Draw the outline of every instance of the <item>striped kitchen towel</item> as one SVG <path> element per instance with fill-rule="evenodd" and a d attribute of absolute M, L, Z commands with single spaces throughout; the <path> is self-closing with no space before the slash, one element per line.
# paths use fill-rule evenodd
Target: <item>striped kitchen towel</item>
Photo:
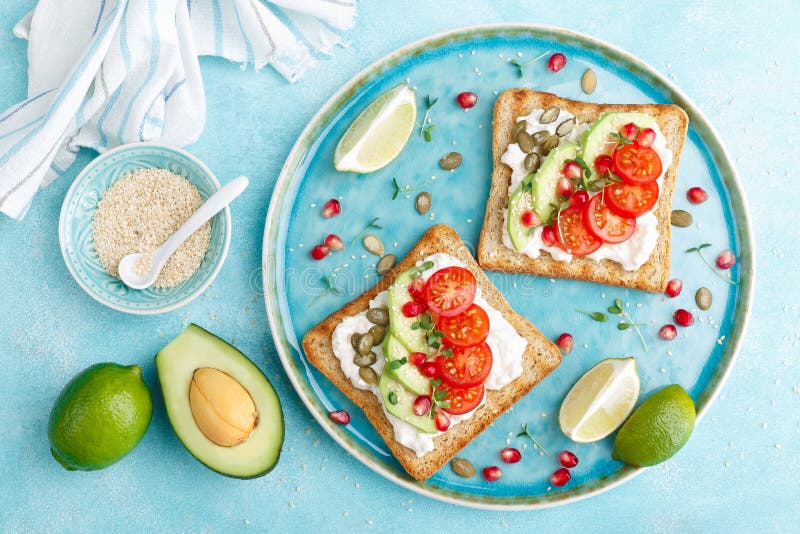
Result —
<path fill-rule="evenodd" d="M 24 217 L 37 190 L 49 183 L 70 166 L 81 146 L 101 152 L 127 142 L 156 141 L 183 147 L 197 140 L 205 124 L 205 104 L 203 84 L 197 57 L 201 55 L 219 56 L 260 69 L 268 64 L 293 83 L 315 63 L 317 54 L 329 54 L 340 41 L 338 32 L 352 28 L 356 13 L 354 0 L 39 0 L 37 7 L 13 28 L 16 35 L 28 39 L 28 99 L 0 114 L 0 211 L 15 219 Z"/>

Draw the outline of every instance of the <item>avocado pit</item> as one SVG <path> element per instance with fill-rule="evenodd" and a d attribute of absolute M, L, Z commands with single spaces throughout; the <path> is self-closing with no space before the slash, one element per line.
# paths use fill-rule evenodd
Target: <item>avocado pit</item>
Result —
<path fill-rule="evenodd" d="M 196 369 L 193 375 L 189 389 L 189 403 L 194 420 L 203 435 L 212 442 L 223 447 L 232 447 L 247 441 L 258 422 L 258 413 L 254 402 L 249 392 L 237 381 L 226 373 L 214 368 L 205 367 Z"/>

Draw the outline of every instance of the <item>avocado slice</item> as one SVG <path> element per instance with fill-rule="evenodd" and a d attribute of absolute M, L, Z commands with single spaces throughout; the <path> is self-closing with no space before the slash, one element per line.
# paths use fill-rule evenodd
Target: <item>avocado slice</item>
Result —
<path fill-rule="evenodd" d="M 207 467 L 224 475 L 236 478 L 255 478 L 267 473 L 277 464 L 284 438 L 284 422 L 280 401 L 272 385 L 259 368 L 237 349 L 199 326 L 191 324 L 156 355 L 155 362 L 168 417 L 177 436 L 190 453 Z M 247 429 L 245 439 L 234 446 L 222 446 L 211 440 L 197 422 L 238 408 L 236 394 L 244 398 L 244 404 L 255 408 L 252 427 Z M 216 382 L 200 395 L 193 395 L 197 389 L 196 373 L 200 370 L 210 371 L 210 376 L 224 379 Z M 225 424 L 233 418 L 212 421 L 224 432 Z M 234 419 L 246 418 L 248 414 L 232 413 Z M 202 401 L 212 404 L 203 406 L 197 404 Z"/>
<path fill-rule="evenodd" d="M 594 175 L 598 174 L 593 162 L 599 155 L 608 153 L 613 145 L 609 143 L 612 133 L 618 133 L 622 126 L 632 122 L 640 128 L 651 128 L 657 125 L 655 118 L 648 114 L 637 112 L 607 112 L 602 114 L 591 126 L 584 135 L 581 145 L 583 158 Z"/>
<path fill-rule="evenodd" d="M 388 290 L 388 301 L 390 317 L 390 331 L 409 352 L 423 352 L 427 354 L 429 350 L 425 333 L 422 329 L 412 329 L 411 325 L 418 319 L 405 317 L 401 310 L 403 305 L 412 300 L 408 289 L 411 282 L 417 275 L 425 270 L 423 265 L 409 269 L 400 274 Z"/>
<path fill-rule="evenodd" d="M 392 373 L 393 377 L 403 386 L 412 392 L 418 395 L 426 395 L 430 393 L 431 389 L 430 379 L 421 374 L 417 366 L 409 362 L 392 371 L 387 371 Z M 394 335 L 388 333 L 383 345 L 383 351 L 387 362 L 396 361 L 408 356 L 409 352 L 397 339 Z"/>
<path fill-rule="evenodd" d="M 379 381 L 379 387 L 384 405 L 388 413 L 393 415 L 426 433 L 436 433 L 437 430 L 433 419 L 426 415 L 420 416 L 413 414 L 413 404 L 417 396 L 405 388 L 398 382 L 391 377 L 387 372 L 383 372 Z"/>

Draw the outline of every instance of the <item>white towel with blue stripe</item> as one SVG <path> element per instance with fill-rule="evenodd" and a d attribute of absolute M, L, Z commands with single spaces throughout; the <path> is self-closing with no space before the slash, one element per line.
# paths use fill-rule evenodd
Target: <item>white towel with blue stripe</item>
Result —
<path fill-rule="evenodd" d="M 268 64 L 293 83 L 315 63 L 318 54 L 328 55 L 340 41 L 339 33 L 352 27 L 356 13 L 354 0 L 43 0 L 13 29 L 17 36 L 28 39 L 28 99 L 0 114 L 0 211 L 13 218 L 22 219 L 38 189 L 48 184 L 72 164 L 80 147 L 87 147 L 101 152 L 128 142 L 155 141 L 183 147 L 197 140 L 205 124 L 205 97 L 197 56 L 211 54 L 260 69 Z"/>

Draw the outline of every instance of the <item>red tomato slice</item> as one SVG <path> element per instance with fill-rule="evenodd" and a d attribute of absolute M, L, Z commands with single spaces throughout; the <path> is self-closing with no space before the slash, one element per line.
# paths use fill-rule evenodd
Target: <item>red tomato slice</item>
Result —
<path fill-rule="evenodd" d="M 483 309 L 477 305 L 473 304 L 465 311 L 455 317 L 439 316 L 437 323 L 438 329 L 444 334 L 444 338 L 450 346 L 459 347 L 467 347 L 484 342 L 488 335 L 490 327 L 489 317 Z"/>
<path fill-rule="evenodd" d="M 443 383 L 438 389 L 448 393 L 442 400 L 451 402 L 449 408 L 443 408 L 444 411 L 452 415 L 458 415 L 466 413 L 476 408 L 480 403 L 484 396 L 484 384 L 468 388 L 456 388 Z"/>
<path fill-rule="evenodd" d="M 636 219 L 620 216 L 609 209 L 604 200 L 604 194 L 602 193 L 594 196 L 586 205 L 583 219 L 587 229 L 592 235 L 606 243 L 613 244 L 624 242 L 632 236 L 636 227 Z"/>
<path fill-rule="evenodd" d="M 580 205 L 572 206 L 561 212 L 557 220 L 556 229 L 556 244 L 563 250 L 575 256 L 585 256 L 595 251 L 602 245 L 602 241 L 595 238 L 588 230 L 583 220 L 583 215 L 585 206 Z"/>
<path fill-rule="evenodd" d="M 461 388 L 477 386 L 482 383 L 490 373 L 493 359 L 491 350 L 488 344 L 484 342 L 470 347 L 452 347 L 453 356 L 440 355 L 437 359 L 443 381 L 451 386 Z"/>
<path fill-rule="evenodd" d="M 633 184 L 641 184 L 654 181 L 661 175 L 662 168 L 662 164 L 658 155 L 652 148 L 640 146 L 636 144 L 625 144 L 615 150 L 612 157 L 614 165 L 614 173 L 621 177 L 626 183 Z"/>
<path fill-rule="evenodd" d="M 657 182 L 653 181 L 643 184 L 638 184 L 634 185 L 622 183 L 609 185 L 605 189 L 605 201 L 609 209 L 620 216 L 636 218 L 651 210 L 656 205 L 659 195 L 659 191 Z"/>
<path fill-rule="evenodd" d="M 468 270 L 461 267 L 453 266 L 437 270 L 428 280 L 425 287 L 425 298 L 429 309 L 441 316 L 455 316 L 465 311 L 473 302 L 477 286 L 474 275 Z"/>

